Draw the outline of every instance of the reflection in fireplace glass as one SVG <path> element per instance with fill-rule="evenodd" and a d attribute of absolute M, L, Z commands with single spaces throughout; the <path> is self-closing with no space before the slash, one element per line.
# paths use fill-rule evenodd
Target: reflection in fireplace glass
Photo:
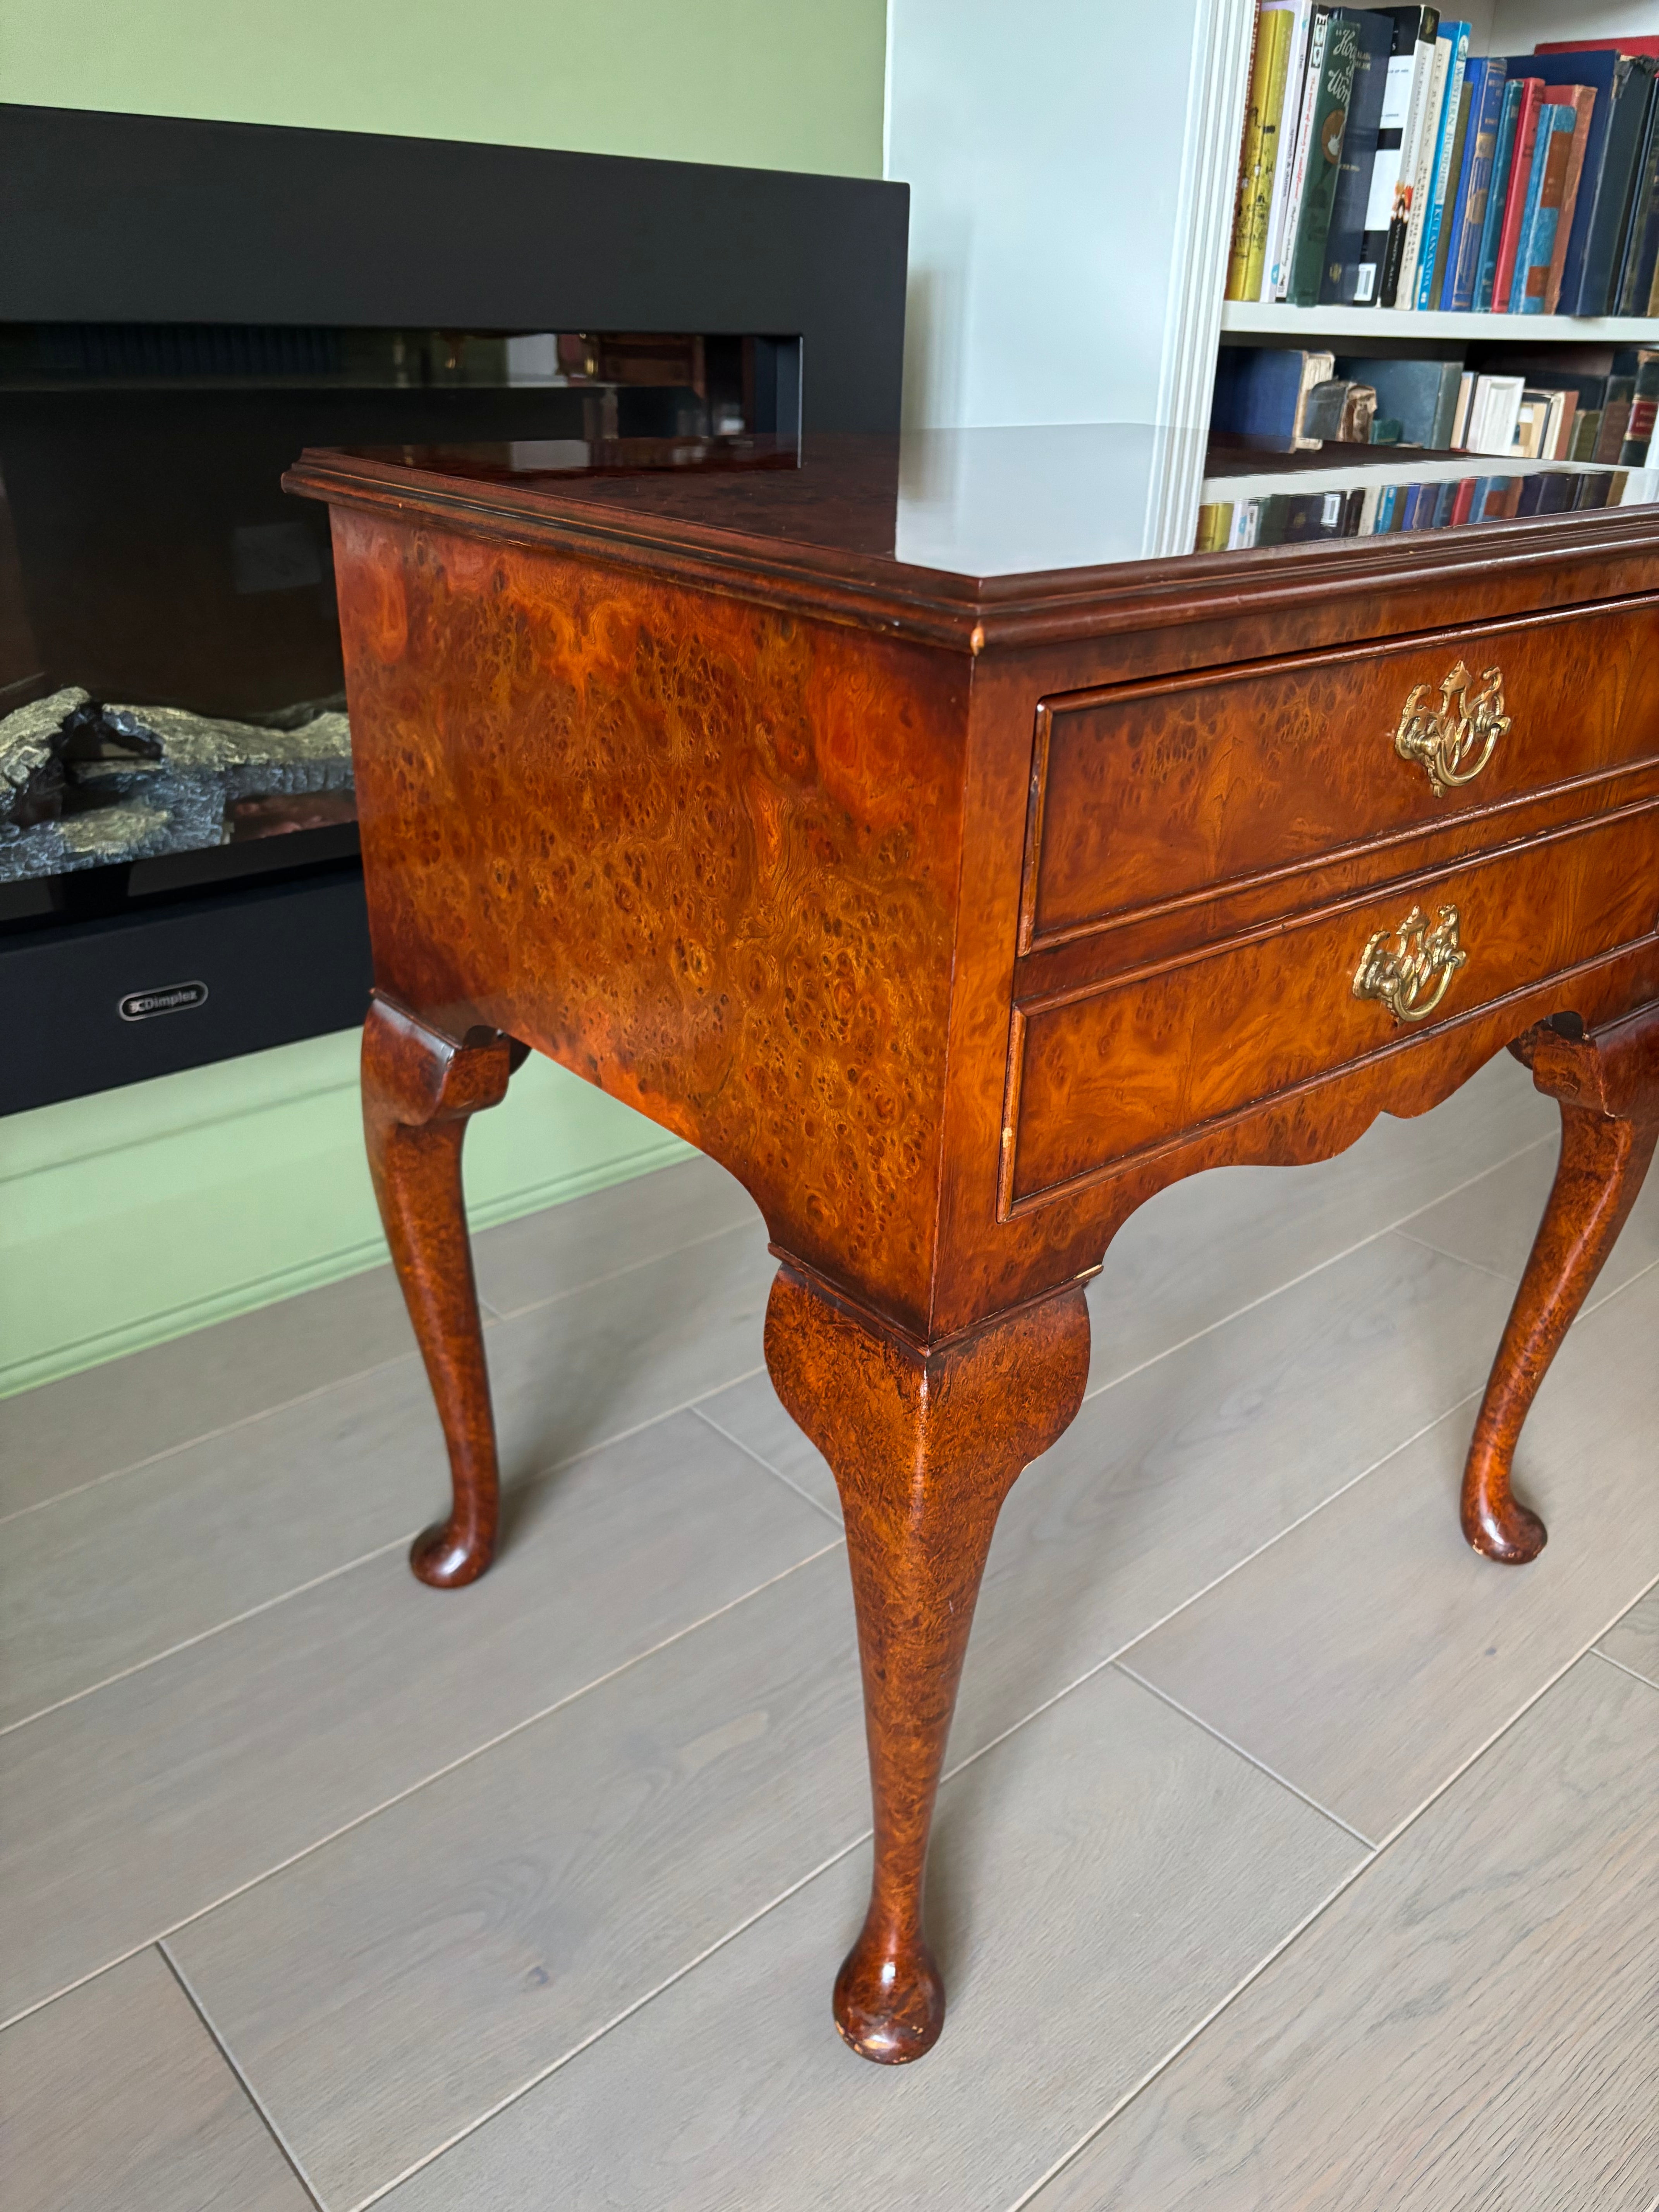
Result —
<path fill-rule="evenodd" d="M 281 492 L 281 473 L 306 446 L 520 443 L 569 471 L 702 457 L 775 431 L 799 384 L 781 364 L 793 341 L 668 333 L 528 333 L 82 324 L 0 326 L 0 921 L 48 917 L 93 870 L 125 896 L 349 854 L 356 845 L 349 738 L 325 513 Z"/>

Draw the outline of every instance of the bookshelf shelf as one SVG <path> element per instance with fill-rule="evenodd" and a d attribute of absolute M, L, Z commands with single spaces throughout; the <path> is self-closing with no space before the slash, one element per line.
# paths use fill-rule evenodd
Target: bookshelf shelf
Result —
<path fill-rule="evenodd" d="M 1262 334 L 1300 339 L 1330 337 L 1432 340 L 1502 341 L 1527 344 L 1574 343 L 1659 343 L 1659 317 L 1575 317 L 1405 311 L 1372 307 L 1298 307 L 1287 303 L 1224 302 L 1220 326 L 1223 334 Z"/>

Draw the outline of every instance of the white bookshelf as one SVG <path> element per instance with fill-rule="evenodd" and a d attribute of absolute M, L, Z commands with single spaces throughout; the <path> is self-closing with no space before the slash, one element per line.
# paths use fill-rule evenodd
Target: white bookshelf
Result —
<path fill-rule="evenodd" d="M 1297 307 L 1285 303 L 1223 302 L 1220 320 L 1221 334 L 1265 334 L 1294 342 L 1322 336 L 1407 340 L 1418 339 L 1517 343 L 1529 347 L 1542 343 L 1654 343 L 1659 337 L 1659 318 L 1540 316 L 1334 307 Z"/>

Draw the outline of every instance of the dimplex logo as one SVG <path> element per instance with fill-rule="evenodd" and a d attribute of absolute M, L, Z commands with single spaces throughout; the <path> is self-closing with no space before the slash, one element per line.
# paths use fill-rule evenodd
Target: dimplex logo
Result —
<path fill-rule="evenodd" d="M 208 987 L 202 981 L 189 981 L 149 991 L 128 994 L 118 1001 L 118 1014 L 124 1021 L 133 1022 L 163 1014 L 200 1007 L 209 999 Z"/>

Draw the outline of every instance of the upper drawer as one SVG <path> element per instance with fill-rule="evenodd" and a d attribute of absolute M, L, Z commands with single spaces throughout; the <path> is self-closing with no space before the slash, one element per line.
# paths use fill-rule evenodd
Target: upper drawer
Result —
<path fill-rule="evenodd" d="M 1659 754 L 1659 599 L 1646 597 L 1528 620 L 1476 625 L 1400 642 L 1266 662 L 1048 700 L 1039 708 L 1019 946 L 1026 953 L 1221 890 L 1237 890 L 1310 861 L 1479 813 L 1504 811 L 1559 789 L 1571 809 L 1573 786 Z"/>

